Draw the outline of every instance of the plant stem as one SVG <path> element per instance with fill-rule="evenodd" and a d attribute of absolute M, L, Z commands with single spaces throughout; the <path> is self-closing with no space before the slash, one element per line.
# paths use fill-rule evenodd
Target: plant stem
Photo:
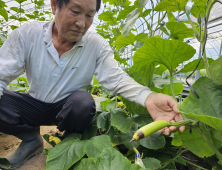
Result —
<path fill-rule="evenodd" d="M 117 108 L 118 104 L 117 100 L 117 96 L 115 96 L 115 108 Z"/>
<path fill-rule="evenodd" d="M 199 35 L 199 34 L 194 24 L 189 15 L 190 14 L 187 14 L 186 10 L 185 12 L 189 22 L 191 25 L 194 32 L 195 36 L 196 37 L 198 41 L 200 41 L 200 37 L 196 36 L 198 35 Z"/>
<path fill-rule="evenodd" d="M 154 30 L 153 34 L 156 34 L 155 33 L 160 23 L 165 17 L 167 13 L 168 12 L 165 12 L 162 17 L 158 20 L 158 23 L 155 29 Z M 153 36 L 154 36 L 155 35 L 153 35 Z"/>
<path fill-rule="evenodd" d="M 152 29 L 150 25 L 147 21 L 145 17 L 143 15 L 142 17 L 146 23 L 148 28 L 149 28 L 150 32 L 150 38 L 152 35 Z"/>
<path fill-rule="evenodd" d="M 203 61 L 207 74 L 207 75 L 210 79 L 211 77 L 209 69 L 209 64 L 207 58 L 205 50 L 203 56 Z M 202 47 L 203 49 L 204 47 L 203 48 L 204 44 L 204 43 L 205 42 L 201 43 Z"/>
<path fill-rule="evenodd" d="M 203 170 L 208 170 L 195 164 L 185 159 L 187 158 L 182 156 L 184 158 L 185 162 L 195 167 Z"/>
<path fill-rule="evenodd" d="M 215 146 L 215 144 L 214 146 L 211 142 L 205 135 L 197 125 L 196 127 L 194 127 L 200 134 L 206 142 L 212 149 L 215 153 L 220 161 L 222 162 L 222 155 L 221 154 Z"/>
<path fill-rule="evenodd" d="M 178 154 L 176 155 L 178 156 L 176 156 L 172 159 L 168 161 L 164 164 L 165 165 L 161 167 L 160 170 L 162 169 L 166 169 L 164 168 L 166 167 L 171 163 L 183 153 L 187 151 L 188 150 L 184 150 L 182 151 Z M 174 154 L 170 153 L 168 154 L 170 154 L 174 156 Z"/>
<path fill-rule="evenodd" d="M 217 1 L 218 0 L 213 0 L 210 4 L 207 10 L 206 15 L 206 20 L 204 26 L 203 37 L 202 35 L 201 41 L 202 49 L 204 49 L 206 44 L 205 43 L 205 42 L 207 38 L 206 34 L 207 30 L 207 25 L 210 13 L 211 10 L 213 6 Z M 209 69 L 209 64 L 206 56 L 206 52 L 204 50 L 203 59 L 204 65 L 207 72 L 208 77 L 211 78 L 210 72 Z"/>
<path fill-rule="evenodd" d="M 184 120 L 179 122 L 170 122 L 168 126 L 168 127 L 171 126 L 179 127 L 183 125 L 185 125 L 189 123 L 192 123 L 194 121 L 190 119 L 186 119 L 188 120 Z"/>
<path fill-rule="evenodd" d="M 176 99 L 173 85 L 173 74 L 171 72 L 170 77 L 171 92 L 173 97 L 177 102 L 177 99 Z"/>
<path fill-rule="evenodd" d="M 174 160 L 178 157 L 183 153 L 189 150 L 182 150 L 184 151 L 179 151 L 179 154 L 175 156 L 175 155 L 174 153 L 168 153 L 171 155 L 176 157 L 174 157 L 174 159 L 170 160 L 170 163 L 168 160 L 167 165 L 165 163 L 164 168 L 172 162 L 174 161 L 172 160 Z M 197 168 L 199 168 L 203 170 L 208 170 L 195 164 L 185 159 L 187 159 L 187 158 L 183 156 L 180 157 L 183 157 L 185 162 Z"/>

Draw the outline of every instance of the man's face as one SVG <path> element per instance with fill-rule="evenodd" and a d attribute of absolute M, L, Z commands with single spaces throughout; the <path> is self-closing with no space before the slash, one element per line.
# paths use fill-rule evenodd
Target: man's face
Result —
<path fill-rule="evenodd" d="M 96 11 L 96 0 L 70 0 L 68 4 L 63 3 L 62 7 L 59 9 L 55 0 L 51 0 L 51 3 L 52 11 L 55 16 L 55 26 L 57 27 L 58 33 L 58 34 L 62 35 L 62 37 L 70 42 L 75 42 L 77 41 L 84 35 L 91 25 Z"/>

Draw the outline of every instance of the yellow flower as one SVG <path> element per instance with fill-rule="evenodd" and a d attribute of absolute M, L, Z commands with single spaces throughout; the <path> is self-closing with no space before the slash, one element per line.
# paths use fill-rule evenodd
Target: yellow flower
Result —
<path fill-rule="evenodd" d="M 61 141 L 58 137 L 50 136 L 49 138 L 49 142 L 52 142 L 53 141 L 57 144 L 61 142 Z"/>
<path fill-rule="evenodd" d="M 124 106 L 123 102 L 118 102 L 118 107 L 123 107 Z"/>

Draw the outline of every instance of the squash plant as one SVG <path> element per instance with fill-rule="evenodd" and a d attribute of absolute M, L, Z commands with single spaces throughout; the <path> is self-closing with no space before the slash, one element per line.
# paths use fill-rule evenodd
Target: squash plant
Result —
<path fill-rule="evenodd" d="M 208 77 L 202 77 L 193 85 L 193 89 L 197 92 L 199 98 L 191 91 L 188 97 L 180 104 L 179 109 L 185 120 L 189 119 L 192 123 L 187 124 L 187 129 L 184 133 L 175 132 L 173 137 L 166 137 L 162 134 L 154 133 L 147 137 L 138 141 L 129 142 L 137 129 L 153 121 L 146 109 L 119 96 L 117 97 L 108 93 L 98 86 L 98 82 L 94 81 L 94 88 L 91 93 L 96 94 L 96 89 L 100 88 L 101 96 L 95 98 L 97 110 L 97 114 L 93 123 L 83 134 L 71 134 L 62 140 L 62 142 L 49 149 L 45 149 L 43 153 L 47 155 L 46 166 L 46 170 L 89 169 L 103 170 L 106 169 L 144 169 L 138 165 L 132 164 L 134 160 L 135 154 L 132 147 L 136 148 L 145 155 L 142 160 L 147 170 L 162 169 L 176 169 L 176 164 L 189 164 L 198 169 L 207 169 L 189 161 L 183 154 L 189 150 L 191 152 L 201 158 L 208 157 L 211 165 L 221 170 L 221 152 L 220 154 L 222 139 L 221 114 L 221 84 L 222 86 L 221 67 L 222 57 L 214 61 L 207 58 L 205 51 L 203 54 L 203 60 L 196 69 L 206 69 Z M 209 15 L 213 5 L 220 1 L 212 0 L 192 0 L 193 3 L 192 8 L 187 7 L 188 0 L 162 0 L 155 4 L 150 0 L 136 0 L 133 4 L 128 0 L 105 0 L 102 2 L 112 4 L 98 18 L 104 21 L 97 29 L 98 33 L 108 40 L 119 63 L 127 65 L 126 60 L 122 60 L 120 57 L 124 50 L 128 45 L 132 45 L 135 52 L 133 59 L 134 63 L 133 67 L 126 70 L 130 76 L 140 83 L 148 87 L 153 91 L 170 95 L 176 98 L 183 90 L 183 85 L 173 78 L 176 73 L 183 72 L 193 71 L 199 61 L 195 61 L 189 64 L 182 70 L 175 72 L 175 68 L 184 61 L 191 59 L 196 52 L 193 47 L 184 42 L 184 39 L 190 37 L 196 37 L 204 48 L 206 37 L 206 23 L 202 32 L 201 22 L 195 23 L 189 18 L 190 12 L 196 19 L 206 17 L 206 22 L 208 21 Z M 147 26 L 148 33 L 133 34 L 138 31 L 132 28 L 138 18 L 143 19 Z M 182 10 L 187 16 L 188 20 L 181 20 L 173 15 L 174 12 L 181 12 Z M 156 25 L 153 22 L 154 13 L 158 12 L 158 21 Z M 169 70 L 170 76 L 163 78 L 163 71 Z M 170 39 L 161 39 L 162 32 L 168 35 Z M 152 9 L 145 9 L 145 5 L 150 2 Z M 163 18 L 168 16 L 168 22 L 164 25 Z M 49 142 L 49 136 L 44 134 L 44 138 Z M 151 15 L 151 20 L 147 20 L 147 15 Z M 192 25 L 189 29 L 186 24 Z"/>

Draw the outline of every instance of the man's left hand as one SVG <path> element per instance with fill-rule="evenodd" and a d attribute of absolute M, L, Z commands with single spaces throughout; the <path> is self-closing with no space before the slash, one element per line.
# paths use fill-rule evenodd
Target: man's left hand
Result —
<path fill-rule="evenodd" d="M 161 120 L 165 120 L 173 122 L 178 122 L 183 120 L 183 119 L 177 108 L 178 104 L 172 97 L 164 94 L 158 93 L 151 93 L 147 98 L 145 102 L 145 105 L 147 109 L 154 121 Z M 178 129 L 176 127 L 172 126 L 171 127 L 167 127 L 158 131 L 159 133 L 163 133 L 163 131 L 165 135 L 170 135 L 172 131 L 173 132 L 174 132 Z M 182 133 L 185 129 L 185 126 L 182 126 L 178 128 Z"/>

